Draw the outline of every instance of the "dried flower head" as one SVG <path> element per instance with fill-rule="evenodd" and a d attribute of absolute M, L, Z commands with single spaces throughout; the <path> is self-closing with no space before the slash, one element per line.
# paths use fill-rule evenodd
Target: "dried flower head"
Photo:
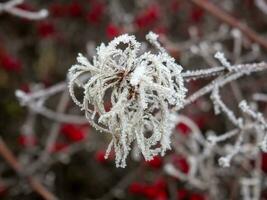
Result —
<path fill-rule="evenodd" d="M 159 154 L 164 155 L 165 151 L 170 148 L 170 137 L 173 126 L 175 112 L 183 106 L 186 91 L 181 74 L 182 67 L 176 64 L 174 59 L 168 55 L 164 49 L 159 44 L 157 40 L 157 35 L 151 32 L 147 36 L 147 40 L 155 46 L 158 50 L 157 54 L 147 52 L 140 55 L 139 51 L 141 44 L 137 42 L 134 36 L 122 35 L 114 39 L 106 46 L 102 43 L 97 49 L 97 54 L 91 63 L 83 56 L 80 53 L 77 58 L 78 64 L 72 66 L 69 71 L 69 89 L 74 102 L 83 109 L 88 120 L 97 130 L 111 133 L 112 140 L 107 150 L 106 158 L 113 146 L 116 154 L 116 166 L 121 167 L 126 167 L 126 159 L 130 151 L 132 142 L 136 142 L 145 159 L 150 160 L 155 156 Z M 74 93 L 74 89 L 76 85 L 84 90 L 83 102 L 79 101 Z M 107 109 L 105 105 L 111 105 L 111 109 Z"/>

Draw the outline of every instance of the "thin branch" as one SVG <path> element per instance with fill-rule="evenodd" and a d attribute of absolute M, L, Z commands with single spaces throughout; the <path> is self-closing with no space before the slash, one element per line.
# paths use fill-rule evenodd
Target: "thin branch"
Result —
<path fill-rule="evenodd" d="M 5 12 L 9 13 L 15 16 L 16 16 L 30 20 L 40 20 L 47 17 L 48 15 L 48 11 L 45 9 L 43 9 L 39 11 L 34 12 L 21 9 L 22 8 L 15 7 L 23 3 L 24 0 L 11 0 L 9 1 L 4 3 L 0 3 L 0 13 Z"/>
<path fill-rule="evenodd" d="M 22 174 L 23 170 L 24 171 L 23 167 L 18 161 L 14 155 L 2 139 L 0 136 L 0 154 L 6 161 L 10 166 L 13 169 L 18 173 L 16 174 Z M 56 200 L 57 198 L 56 196 L 49 191 L 35 178 L 31 176 L 27 175 L 26 174 L 26 179 L 27 179 L 29 184 L 33 190 L 37 193 L 45 200 Z"/>
<path fill-rule="evenodd" d="M 245 24 L 240 22 L 240 21 L 229 14 L 215 5 L 209 1 L 205 0 L 192 0 L 190 1 L 208 12 L 215 17 L 219 19 L 229 25 L 240 30 L 241 32 L 253 42 L 257 43 L 261 46 L 266 50 L 267 50 L 267 41 L 265 38 L 261 36 Z"/>
<path fill-rule="evenodd" d="M 267 95 L 265 94 L 257 93 L 253 95 L 253 100 L 258 101 L 267 102 Z"/>
<path fill-rule="evenodd" d="M 55 143 L 58 136 L 61 124 L 61 123 L 57 122 L 54 122 L 50 130 L 50 132 L 46 142 L 45 148 L 36 162 L 32 164 L 29 168 L 30 173 L 31 172 L 34 171 L 47 161 L 49 157 L 50 151 L 53 147 Z M 59 102 L 57 106 L 56 112 L 59 113 L 63 113 L 65 110 L 69 101 L 70 96 L 69 98 L 68 92 L 66 89 L 62 94 Z"/>
<path fill-rule="evenodd" d="M 27 93 L 21 90 L 16 90 L 15 94 L 19 101 L 22 106 L 25 106 L 29 108 L 31 112 L 33 112 L 41 115 L 53 121 L 64 123 L 68 123 L 83 124 L 87 123 L 87 119 L 83 116 L 79 116 L 68 114 L 60 113 L 52 110 L 44 106 L 45 101 L 50 97 L 59 93 L 63 91 L 67 88 L 67 83 L 64 81 L 48 88 L 42 89 L 31 93 Z"/>
<path fill-rule="evenodd" d="M 228 83 L 239 78 L 240 78 L 245 75 L 249 75 L 250 73 L 255 72 L 262 71 L 267 69 L 267 64 L 263 62 L 259 63 L 249 64 L 239 65 L 235 65 L 235 68 L 232 68 L 236 71 L 235 73 L 231 72 L 228 73 L 222 76 L 220 76 L 211 82 L 188 97 L 187 98 L 184 104 L 184 106 L 188 105 L 196 100 L 202 96 L 209 93 L 210 92 L 214 89 L 214 84 L 218 84 L 217 85 L 219 88 L 222 87 Z"/>

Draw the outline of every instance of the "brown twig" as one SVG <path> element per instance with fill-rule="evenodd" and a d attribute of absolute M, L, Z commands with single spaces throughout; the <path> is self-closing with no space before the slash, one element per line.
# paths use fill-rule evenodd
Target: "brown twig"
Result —
<path fill-rule="evenodd" d="M 0 154 L 13 169 L 19 174 L 23 174 L 23 167 L 18 161 L 14 155 L 2 139 L 0 136 Z M 56 200 L 57 198 L 50 192 L 35 178 L 27 175 L 26 178 L 27 179 L 29 184 L 34 191 L 40 195 L 43 199 L 48 200 Z"/>
<path fill-rule="evenodd" d="M 240 21 L 229 14 L 212 3 L 210 1 L 206 0 L 192 0 L 190 1 L 208 12 L 215 17 L 219 19 L 229 25 L 240 30 L 243 34 L 253 42 L 257 43 L 258 44 L 264 48 L 266 51 L 267 49 L 267 40 L 250 28 L 245 24 L 240 22 Z"/>

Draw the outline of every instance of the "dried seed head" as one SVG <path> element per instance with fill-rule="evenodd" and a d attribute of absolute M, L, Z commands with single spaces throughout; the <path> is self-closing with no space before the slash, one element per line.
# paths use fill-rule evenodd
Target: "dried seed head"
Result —
<path fill-rule="evenodd" d="M 78 64 L 72 66 L 69 72 L 69 89 L 74 102 L 84 110 L 86 116 L 89 121 L 95 128 L 112 134 L 112 140 L 107 150 L 107 155 L 114 147 L 116 155 L 116 165 L 119 167 L 125 167 L 127 157 L 131 148 L 131 144 L 135 140 L 146 161 L 151 159 L 158 154 L 164 155 L 165 151 L 170 148 L 170 137 L 173 125 L 175 112 L 183 106 L 186 91 L 181 74 L 182 67 L 176 64 L 174 59 L 168 55 L 156 40 L 155 34 L 150 33 L 149 41 L 160 51 L 156 54 L 152 54 L 150 51 L 138 56 L 140 43 L 136 41 L 134 36 L 122 35 L 114 39 L 106 46 L 102 43 L 97 49 L 97 54 L 91 63 L 83 56 L 80 53 L 77 58 Z M 78 101 L 74 93 L 74 89 L 76 85 L 84 90 L 83 102 Z M 110 109 L 105 108 L 106 104 L 112 105 Z"/>

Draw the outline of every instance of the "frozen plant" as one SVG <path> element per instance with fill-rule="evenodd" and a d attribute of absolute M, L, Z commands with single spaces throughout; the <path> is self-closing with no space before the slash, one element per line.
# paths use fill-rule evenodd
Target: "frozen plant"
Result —
<path fill-rule="evenodd" d="M 236 118 L 232 111 L 226 107 L 220 98 L 218 90 L 228 83 L 253 72 L 261 71 L 266 69 L 266 63 L 263 62 L 259 63 L 232 65 L 228 62 L 223 53 L 218 53 L 214 56 L 220 61 L 223 66 L 200 70 L 182 72 L 182 67 L 176 64 L 173 58 L 169 56 L 157 40 L 158 36 L 151 32 L 145 38 L 158 50 L 157 54 L 146 52 L 139 56 L 141 43 L 136 41 L 134 36 L 122 35 L 116 38 L 106 46 L 102 43 L 98 48 L 91 64 L 86 57 L 79 54 L 77 58 L 78 64 L 72 66 L 69 72 L 69 88 L 70 94 L 73 100 L 81 109 L 85 111 L 85 115 L 90 124 L 98 130 L 112 134 L 112 140 L 106 152 L 106 159 L 113 147 L 115 149 L 116 157 L 116 166 L 122 167 L 126 167 L 126 159 L 131 148 L 131 145 L 135 140 L 145 160 L 151 160 L 154 156 L 159 154 L 164 155 L 166 150 L 170 148 L 170 140 L 171 130 L 175 123 L 171 123 L 175 120 L 175 112 L 187 105 L 190 104 L 200 97 L 211 92 L 216 111 L 224 111 L 230 120 L 241 129 L 244 126 L 241 118 Z M 185 99 L 186 88 L 184 86 L 184 80 L 188 81 L 217 75 L 218 77 L 204 87 L 189 96 Z M 78 100 L 75 90 L 75 85 L 83 90 L 83 97 L 82 101 Z M 229 158 L 229 161 L 239 151 L 239 147 L 242 136 L 236 145 L 234 152 Z"/>
<path fill-rule="evenodd" d="M 106 153 L 106 158 L 113 147 L 116 153 L 116 166 L 121 167 L 126 167 L 126 159 L 131 148 L 131 144 L 135 141 L 146 160 L 151 160 L 154 156 L 159 154 L 164 155 L 166 150 L 170 148 L 170 137 L 172 130 L 174 112 L 182 108 L 184 101 L 186 91 L 181 74 L 182 67 L 175 62 L 157 42 L 157 35 L 150 32 L 147 36 L 147 40 L 153 44 L 158 50 L 157 54 L 149 52 L 139 55 L 140 43 L 136 41 L 135 37 L 125 34 L 116 38 L 107 45 L 101 44 L 97 49 L 97 54 L 93 59 L 92 63 L 87 60 L 83 55 L 79 54 L 77 58 L 78 64 L 72 66 L 69 72 L 69 90 L 72 98 L 77 105 L 83 110 L 90 124 L 101 131 L 108 132 L 113 136 Z M 83 89 L 84 96 L 82 102 L 77 99 L 74 93 L 74 89 L 75 85 Z M 107 104 L 111 104 L 111 108 L 107 109 Z"/>

